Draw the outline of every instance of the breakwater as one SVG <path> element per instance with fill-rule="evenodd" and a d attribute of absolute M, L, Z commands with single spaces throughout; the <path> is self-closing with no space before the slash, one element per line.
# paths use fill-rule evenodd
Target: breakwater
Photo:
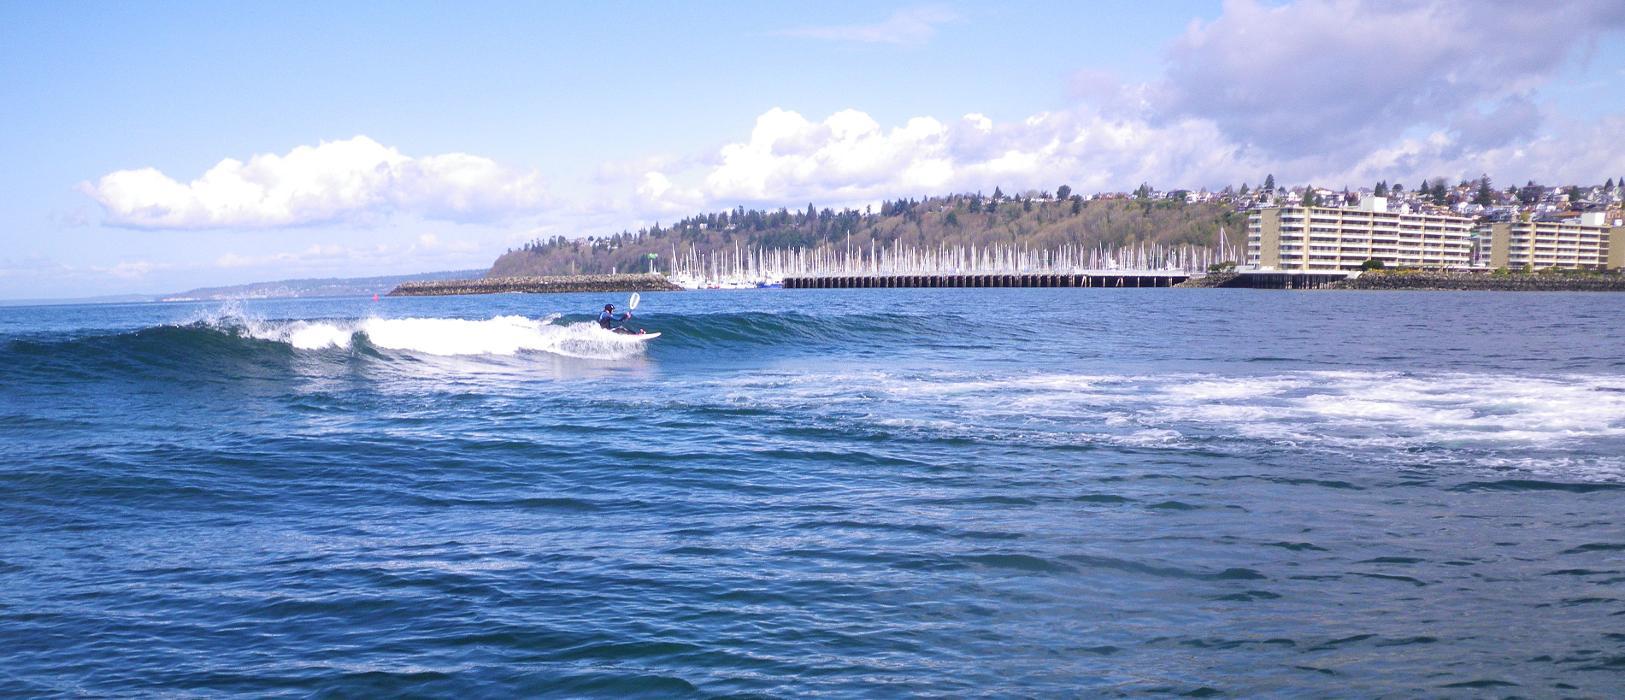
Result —
<path fill-rule="evenodd" d="M 607 275 L 518 276 L 455 280 L 418 281 L 402 283 L 389 292 L 388 296 L 430 296 L 511 293 L 515 292 L 534 293 L 661 291 L 674 291 L 683 289 L 659 274 L 612 274 Z"/>
<path fill-rule="evenodd" d="M 1326 289 L 1368 290 L 1463 291 L 1606 291 L 1625 292 L 1625 274 L 1613 273 L 1514 273 L 1510 274 L 1459 272 L 1368 271 L 1355 278 L 1326 285 Z"/>
<path fill-rule="evenodd" d="M 1219 272 L 1217 273 L 1209 273 L 1203 276 L 1190 278 L 1175 285 L 1182 288 L 1218 288 L 1228 286 L 1233 286 L 1238 277 L 1236 272 Z"/>

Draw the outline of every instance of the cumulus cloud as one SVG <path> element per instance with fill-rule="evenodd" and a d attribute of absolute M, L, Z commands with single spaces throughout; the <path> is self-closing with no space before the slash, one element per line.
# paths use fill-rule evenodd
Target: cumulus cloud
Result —
<path fill-rule="evenodd" d="M 958 14 L 946 8 L 933 6 L 923 6 L 899 10 L 886 20 L 877 23 L 845 25 L 804 27 L 780 31 L 779 35 L 828 40 L 913 46 L 924 45 L 935 36 L 938 25 L 958 21 Z"/>
<path fill-rule="evenodd" d="M 777 107 L 759 115 L 750 133 L 719 148 L 714 157 L 638 170 L 631 210 L 661 215 L 743 203 L 768 206 L 805 201 L 838 205 L 946 191 L 1049 189 L 1064 182 L 1080 190 L 1129 190 L 1143 181 L 1166 187 L 1219 186 L 1259 180 L 1271 172 L 1288 181 L 1358 185 L 1380 179 L 1443 177 L 1589 178 L 1619 169 L 1625 154 L 1607 142 L 1617 117 L 1588 123 L 1570 121 L 1542 106 L 1538 93 L 1605 32 L 1625 28 L 1625 2 L 1589 0 L 1550 5 L 1454 0 L 1307 0 L 1279 4 L 1230 0 L 1219 18 L 1191 23 L 1167 48 L 1168 65 L 1161 79 L 1128 85 L 1103 72 L 1083 68 L 1072 75 L 1069 88 L 1079 105 L 1000 123 L 975 112 L 956 119 L 921 116 L 884 126 L 862 111 L 847 109 L 817 120 Z M 798 30 L 799 35 L 880 41 L 882 25 Z"/>
<path fill-rule="evenodd" d="M 1229 0 L 1221 17 L 1209 22 L 1195 22 L 1170 46 L 1166 76 L 1148 87 L 1147 116 L 1160 122 L 1193 117 L 1211 121 L 1237 143 L 1281 158 L 1320 153 L 1346 159 L 1390 143 L 1396 135 L 1419 124 L 1453 128 L 1470 140 L 1526 135 L 1539 120 L 1525 96 L 1552 78 L 1576 52 L 1605 31 L 1625 27 L 1625 4 L 1614 0 L 1583 0 L 1555 4 L 1450 0 L 1428 3 L 1386 0 L 1311 0 L 1277 5 L 1248 0 Z M 1479 108 L 1498 104 L 1498 113 L 1486 118 Z"/>
<path fill-rule="evenodd" d="M 80 185 L 80 190 L 102 205 L 109 225 L 142 229 L 270 228 L 362 220 L 399 213 L 455 222 L 491 221 L 538 209 L 544 198 L 538 175 L 507 168 L 490 159 L 462 153 L 411 157 L 364 136 L 298 147 L 283 155 L 259 153 L 246 162 L 227 158 L 186 184 L 152 168 L 116 171 Z"/>
<path fill-rule="evenodd" d="M 906 195 L 922 195 L 953 191 L 1051 189 L 1065 182 L 1076 188 L 1127 189 L 1143 181 L 1205 181 L 1244 177 L 1260 166 L 1247 160 L 1209 123 L 1191 120 L 1160 127 L 1141 120 L 1110 118 L 1089 110 L 1038 113 L 1024 120 L 1000 123 L 975 112 L 950 121 L 920 116 L 888 129 L 860 110 L 843 110 L 816 122 L 788 109 L 774 108 L 759 116 L 748 138 L 722 146 L 714 162 L 692 178 L 697 184 L 687 189 L 674 184 L 681 174 L 649 173 L 638 190 L 654 202 L 676 192 L 689 212 L 703 205 L 776 204 L 791 201 L 813 201 L 832 205 L 853 204 Z"/>
<path fill-rule="evenodd" d="M 1440 131 L 1405 139 L 1375 150 L 1347 169 L 1344 181 L 1363 182 L 1404 177 L 1411 181 L 1433 176 L 1460 179 L 1473 178 L 1484 172 L 1498 178 L 1501 185 L 1514 184 L 1530 179 L 1551 183 L 1597 183 L 1614 173 L 1625 172 L 1625 150 L 1618 148 L 1619 134 L 1625 133 L 1625 115 L 1614 115 L 1592 122 L 1571 121 L 1559 118 L 1554 130 L 1562 136 L 1544 135 L 1523 139 L 1484 149 L 1464 149 L 1450 133 Z"/>
<path fill-rule="evenodd" d="M 1554 119 L 1562 138 L 1531 132 L 1532 104 L 1515 95 L 1460 127 L 1443 127 L 1335 158 L 1319 153 L 1287 156 L 1265 154 L 1226 134 L 1215 121 L 1194 117 L 1162 122 L 1085 108 L 1035 114 L 1023 120 L 999 122 L 974 112 L 953 121 L 921 116 L 887 128 L 862 111 L 847 109 L 817 120 L 777 107 L 759 115 L 750 133 L 720 148 L 715 158 L 689 160 L 690 170 L 648 171 L 635 178 L 635 198 L 621 201 L 622 211 L 651 220 L 741 204 L 771 207 L 811 201 L 823 206 L 860 205 L 890 198 L 952 192 L 1050 190 L 1063 183 L 1081 191 L 1128 191 L 1143 182 L 1162 187 L 1212 187 L 1258 181 L 1269 172 L 1286 181 L 1355 186 L 1380 180 L 1418 181 L 1427 177 L 1468 178 L 1487 172 L 1508 181 L 1526 178 L 1584 181 L 1625 170 L 1625 152 L 1617 148 L 1617 134 L 1625 131 L 1625 115 L 1588 123 Z"/>

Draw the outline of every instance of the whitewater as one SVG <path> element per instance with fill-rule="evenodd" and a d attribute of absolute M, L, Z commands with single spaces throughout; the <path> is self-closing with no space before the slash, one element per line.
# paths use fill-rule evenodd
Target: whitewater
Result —
<path fill-rule="evenodd" d="M 592 322 L 601 294 L 0 308 L 0 674 L 1 694 L 670 696 L 761 695 L 1619 695 L 1625 643 L 1614 621 L 1625 615 L 1625 300 L 1608 294 L 1298 293 L 1246 290 L 1012 289 L 1006 290 L 759 290 L 645 294 L 633 324 L 663 334 L 648 342 L 604 332 Z"/>
<path fill-rule="evenodd" d="M 441 318 L 390 318 L 372 317 L 344 320 L 270 320 L 246 313 L 239 304 L 228 304 L 177 326 L 212 330 L 229 335 L 287 344 L 298 350 L 349 349 L 358 341 L 374 348 L 442 356 L 477 355 L 512 356 L 524 350 L 585 359 L 615 360 L 640 353 L 642 343 L 636 338 L 604 331 L 592 322 L 559 323 L 562 314 L 554 313 L 538 318 L 507 314 L 484 319 Z"/>

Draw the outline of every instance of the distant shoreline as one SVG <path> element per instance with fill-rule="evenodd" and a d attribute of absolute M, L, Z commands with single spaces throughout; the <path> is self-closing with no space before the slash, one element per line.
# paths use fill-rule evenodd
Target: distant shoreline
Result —
<path fill-rule="evenodd" d="M 389 292 L 387 296 L 439 296 L 508 293 L 538 293 L 680 291 L 680 287 L 658 274 L 615 274 L 609 275 L 523 276 L 452 280 L 416 281 L 402 283 Z"/>

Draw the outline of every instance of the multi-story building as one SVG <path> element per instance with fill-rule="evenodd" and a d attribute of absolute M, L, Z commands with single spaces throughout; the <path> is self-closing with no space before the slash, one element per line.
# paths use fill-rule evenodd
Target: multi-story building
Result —
<path fill-rule="evenodd" d="M 1578 220 L 1562 221 L 1517 221 L 1490 223 L 1478 227 L 1477 238 L 1487 250 L 1486 267 L 1514 270 L 1567 269 L 1619 269 L 1625 266 L 1625 227 L 1616 222 L 1610 227 L 1602 212 L 1583 213 Z"/>
<path fill-rule="evenodd" d="M 1466 269 L 1472 264 L 1473 218 L 1435 213 L 1389 212 L 1383 197 L 1366 197 L 1354 208 L 1336 208 L 1291 206 L 1258 209 L 1249 214 L 1247 264 L 1269 269 L 1319 271 L 1358 270 L 1366 260 L 1381 260 L 1386 267 L 1408 267 L 1432 269 Z"/>

